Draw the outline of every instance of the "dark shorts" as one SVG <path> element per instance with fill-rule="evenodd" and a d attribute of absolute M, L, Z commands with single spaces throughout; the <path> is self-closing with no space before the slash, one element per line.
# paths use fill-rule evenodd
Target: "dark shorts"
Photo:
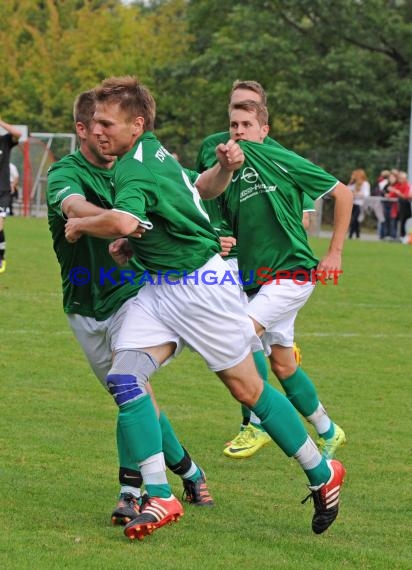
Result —
<path fill-rule="evenodd" d="M 11 197 L 11 196 L 10 192 L 0 192 L 0 209 L 6 210 L 6 208 L 10 207 Z"/>

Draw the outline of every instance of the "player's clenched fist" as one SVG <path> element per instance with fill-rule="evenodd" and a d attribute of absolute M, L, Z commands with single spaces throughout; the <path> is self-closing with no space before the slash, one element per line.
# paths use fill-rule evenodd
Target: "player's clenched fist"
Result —
<path fill-rule="evenodd" d="M 230 139 L 226 144 L 220 143 L 216 148 L 216 156 L 221 166 L 227 170 L 232 171 L 238 170 L 242 165 L 244 161 L 244 154 L 238 143 Z"/>

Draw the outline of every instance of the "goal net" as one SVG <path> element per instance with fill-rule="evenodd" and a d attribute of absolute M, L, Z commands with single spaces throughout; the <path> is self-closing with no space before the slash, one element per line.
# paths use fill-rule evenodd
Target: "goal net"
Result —
<path fill-rule="evenodd" d="M 76 135 L 69 133 L 49 133 L 33 132 L 28 134 L 27 127 L 17 146 L 12 149 L 11 160 L 17 167 L 20 177 L 20 186 L 18 199 L 14 202 L 13 209 L 15 214 L 26 216 L 34 216 L 38 217 L 47 215 L 46 195 L 47 181 L 47 172 L 50 165 L 64 156 L 74 151 L 76 147 Z"/>

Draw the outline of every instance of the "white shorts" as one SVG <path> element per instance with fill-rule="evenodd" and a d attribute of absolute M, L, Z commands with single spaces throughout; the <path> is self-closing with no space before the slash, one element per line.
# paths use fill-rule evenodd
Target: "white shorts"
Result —
<path fill-rule="evenodd" d="M 314 285 L 310 282 L 295 282 L 291 279 L 280 279 L 261 287 L 257 294 L 249 298 L 249 303 L 247 309 L 249 316 L 259 323 L 266 329 L 262 339 L 266 354 L 270 353 L 267 348 L 275 344 L 285 347 L 293 347 L 294 337 L 294 325 L 298 312 L 304 305 L 314 290 Z"/>
<path fill-rule="evenodd" d="M 232 257 L 227 259 L 223 258 L 229 267 L 236 281 L 239 285 L 239 291 L 242 303 L 246 306 L 248 305 L 248 298 L 246 294 L 243 290 L 243 288 L 240 282 L 239 273 L 238 260 L 236 257 Z"/>
<path fill-rule="evenodd" d="M 103 321 L 98 321 L 92 317 L 88 317 L 77 314 L 69 314 L 67 315 L 71 328 L 85 355 L 94 373 L 106 389 L 105 379 L 111 367 L 112 363 L 114 349 L 125 315 L 133 299 L 129 299 L 112 315 L 107 319 Z"/>
<path fill-rule="evenodd" d="M 227 266 L 220 255 L 216 255 L 190 276 L 198 275 L 197 281 L 180 279 L 176 283 L 146 284 L 134 299 L 127 313 L 116 344 L 116 351 L 133 348 L 145 348 L 158 346 L 171 342 L 176 343 L 178 352 L 184 344 L 199 353 L 205 360 L 210 369 L 214 371 L 224 370 L 239 364 L 251 350 L 262 350 L 262 345 L 255 332 L 252 324 L 240 299 L 237 285 L 224 281 L 224 276 L 227 271 Z M 208 276 L 207 282 L 212 274 L 217 282 L 210 285 L 204 282 L 203 276 Z"/>

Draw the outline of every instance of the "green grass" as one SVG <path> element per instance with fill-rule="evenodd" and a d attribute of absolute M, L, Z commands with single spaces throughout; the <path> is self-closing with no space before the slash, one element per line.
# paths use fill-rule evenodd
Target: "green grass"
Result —
<path fill-rule="evenodd" d="M 326 534 L 316 537 L 310 530 L 312 507 L 299 501 L 306 495 L 305 478 L 296 464 L 271 444 L 250 460 L 231 462 L 222 455 L 223 443 L 237 432 L 240 417 L 237 405 L 197 355 L 187 352 L 159 372 L 153 383 L 158 399 L 184 443 L 206 471 L 217 506 L 211 511 L 187 507 L 179 524 L 167 527 L 141 542 L 130 543 L 119 528 L 110 526 L 109 516 L 117 495 L 117 466 L 114 431 L 116 408 L 93 376 L 68 328 L 61 306 L 59 274 L 45 220 L 12 218 L 6 220 L 8 270 L 0 276 L 1 334 L 0 495 L 3 527 L 0 537 L 0 567 L 7 569 L 114 569 L 121 568 L 204 569 L 394 569 L 411 568 L 411 362 L 411 299 L 410 286 L 412 247 L 391 243 L 353 241 L 346 244 L 343 275 L 338 286 L 319 286 L 298 319 L 296 329 L 306 371 L 312 376 L 330 413 L 345 430 L 349 441 L 339 454 L 348 471 L 339 518 Z M 328 240 L 312 239 L 313 248 L 319 255 L 326 251 Z M 181 483 L 173 474 L 169 477 L 176 494 L 180 497 Z"/>

